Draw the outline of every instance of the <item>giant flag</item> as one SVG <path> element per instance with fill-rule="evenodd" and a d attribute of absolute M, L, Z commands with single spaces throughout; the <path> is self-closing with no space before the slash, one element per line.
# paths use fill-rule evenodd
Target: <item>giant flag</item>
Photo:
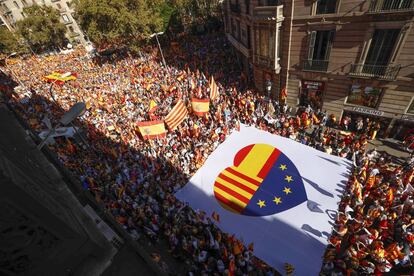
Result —
<path fill-rule="evenodd" d="M 138 122 L 137 125 L 141 134 L 144 139 L 151 139 L 162 138 L 166 136 L 166 130 L 163 121 L 148 121 L 144 122 Z"/>
<path fill-rule="evenodd" d="M 245 246 L 254 243 L 254 254 L 282 273 L 285 263 L 293 264 L 296 275 L 318 275 L 322 263 L 322 259 L 336 214 L 343 188 L 346 183 L 351 165 L 347 160 L 326 154 L 292 140 L 250 127 L 242 126 L 240 130 L 232 133 L 209 157 L 205 163 L 191 179 L 187 185 L 176 193 L 176 197 L 183 202 L 188 202 L 191 207 L 209 213 L 215 212 L 220 219 L 220 223 L 214 221 L 221 229 L 243 241 Z"/>
<path fill-rule="evenodd" d="M 165 119 L 165 122 L 170 130 L 174 130 L 185 118 L 187 116 L 188 112 L 184 104 L 181 100 L 179 100 L 174 107 L 170 112 Z"/>
<path fill-rule="evenodd" d="M 203 116 L 207 113 L 209 112 L 209 99 L 200 99 L 192 98 L 191 101 L 192 108 L 195 115 L 196 114 L 198 116 Z"/>

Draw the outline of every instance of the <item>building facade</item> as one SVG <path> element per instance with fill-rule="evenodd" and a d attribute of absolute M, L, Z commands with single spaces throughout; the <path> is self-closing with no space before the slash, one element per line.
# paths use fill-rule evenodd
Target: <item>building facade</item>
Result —
<path fill-rule="evenodd" d="M 23 12 L 24 8 L 34 4 L 43 5 L 48 5 L 53 7 L 60 12 L 61 21 L 66 25 L 67 31 L 66 35 L 71 43 L 78 44 L 86 44 L 86 40 L 83 33 L 74 18 L 74 7 L 71 0 L 0 0 L 0 18 L 3 24 L 7 26 L 10 31 L 14 31 L 16 22 L 24 18 L 25 16 Z"/>
<path fill-rule="evenodd" d="M 257 0 L 227 0 L 225 4 L 225 29 L 227 37 L 237 53 L 245 72 L 250 75 L 259 91 L 265 91 L 267 79 L 272 81 L 272 97 L 278 97 L 282 88 L 287 87 L 287 103 L 291 106 L 310 105 L 314 108 L 324 110 L 340 118 L 346 116 L 368 118 L 382 122 L 381 135 L 400 139 L 408 129 L 414 128 L 414 0 L 291 0 L 287 1 Z"/>

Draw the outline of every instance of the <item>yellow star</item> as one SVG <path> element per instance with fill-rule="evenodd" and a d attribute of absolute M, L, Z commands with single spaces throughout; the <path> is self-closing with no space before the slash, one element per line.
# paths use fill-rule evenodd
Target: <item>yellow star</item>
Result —
<path fill-rule="evenodd" d="M 282 203 L 281 197 L 274 197 L 273 203 L 274 201 L 276 204 L 277 205 L 281 203 Z"/>
<path fill-rule="evenodd" d="M 289 184 L 292 180 L 293 182 L 293 180 L 292 176 L 290 176 L 286 175 L 285 179 Z"/>
<path fill-rule="evenodd" d="M 285 187 L 283 191 L 284 193 L 285 191 L 286 195 L 290 193 L 292 193 L 291 188 L 289 188 Z"/>
<path fill-rule="evenodd" d="M 260 208 L 267 206 L 265 205 L 265 201 L 263 200 L 259 200 L 257 204 L 257 206 L 258 204 Z"/>
<path fill-rule="evenodd" d="M 287 166 L 285 164 L 281 164 L 279 168 L 283 171 L 287 169 Z"/>

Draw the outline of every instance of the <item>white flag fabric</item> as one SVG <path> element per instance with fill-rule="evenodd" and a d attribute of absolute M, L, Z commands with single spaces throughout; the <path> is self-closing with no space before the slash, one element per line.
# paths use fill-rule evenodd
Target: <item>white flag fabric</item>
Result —
<path fill-rule="evenodd" d="M 250 127 L 242 125 L 240 131 L 233 132 L 209 157 L 205 163 L 191 179 L 187 185 L 176 193 L 176 197 L 183 202 L 188 202 L 193 209 L 204 211 L 209 214 L 216 212 L 220 218 L 220 222 L 214 221 L 220 229 L 229 234 L 234 234 L 247 245 L 254 242 L 254 254 L 279 271 L 284 272 L 284 263 L 293 264 L 296 275 L 318 275 L 322 263 L 322 259 L 337 211 L 338 205 L 352 165 L 348 160 L 326 154 L 292 140 Z"/>

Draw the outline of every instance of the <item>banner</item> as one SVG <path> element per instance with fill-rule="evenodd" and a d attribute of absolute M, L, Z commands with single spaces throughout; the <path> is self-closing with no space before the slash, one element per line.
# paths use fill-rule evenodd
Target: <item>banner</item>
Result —
<path fill-rule="evenodd" d="M 344 185 L 347 181 L 351 166 L 348 160 L 329 155 L 295 141 L 242 125 L 240 132 L 233 132 L 209 157 L 205 163 L 183 188 L 176 193 L 176 197 L 183 202 L 187 202 L 193 209 L 211 213 L 220 218 L 220 222 L 212 220 L 222 230 L 242 241 L 246 247 L 253 242 L 255 255 L 279 271 L 284 272 L 284 264 L 288 263 L 295 267 L 296 275 L 319 275 L 323 257 L 337 212 Z"/>
<path fill-rule="evenodd" d="M 170 130 L 174 130 L 178 125 L 182 123 L 182 122 L 185 118 L 187 116 L 188 112 L 184 104 L 180 99 L 164 120 Z"/>
<path fill-rule="evenodd" d="M 191 98 L 191 103 L 193 111 L 197 116 L 203 116 L 207 113 L 209 112 L 209 104 L 210 100 L 208 99 L 197 99 L 193 98 L 192 100 Z"/>
<path fill-rule="evenodd" d="M 149 121 L 145 122 L 141 122 L 137 123 L 137 125 L 141 134 L 145 140 L 147 139 L 151 139 L 162 138 L 166 136 L 166 130 L 163 121 Z"/>

